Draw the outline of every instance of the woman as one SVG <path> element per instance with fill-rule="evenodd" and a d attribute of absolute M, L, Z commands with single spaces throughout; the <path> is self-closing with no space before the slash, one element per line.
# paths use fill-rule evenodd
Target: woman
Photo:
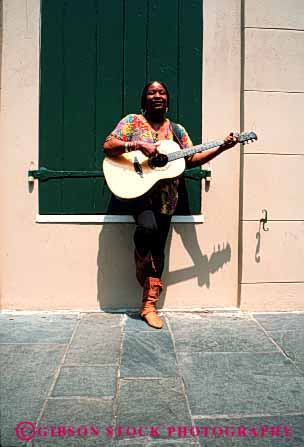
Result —
<path fill-rule="evenodd" d="M 130 202 L 136 224 L 134 238 L 135 250 L 136 276 L 143 289 L 143 297 L 140 315 L 150 326 L 160 329 L 163 324 L 156 310 L 156 305 L 163 287 L 161 280 L 164 264 L 164 251 L 172 216 L 177 205 L 178 195 L 178 178 L 159 181 L 150 192 L 141 197 Z M 178 137 L 174 131 L 171 122 L 166 117 L 169 105 L 169 93 L 165 83 L 154 81 L 149 83 L 144 87 L 141 100 L 142 114 L 130 114 L 123 118 L 107 138 L 104 144 L 105 155 L 114 157 L 133 150 L 139 150 L 149 158 L 157 155 L 158 141 L 166 139 L 177 140 L 184 149 L 193 145 L 187 132 L 182 126 L 178 124 Z M 227 149 L 234 146 L 238 141 L 231 133 L 222 146 L 205 151 L 187 158 L 186 163 L 188 168 L 201 165 L 209 161 Z"/>

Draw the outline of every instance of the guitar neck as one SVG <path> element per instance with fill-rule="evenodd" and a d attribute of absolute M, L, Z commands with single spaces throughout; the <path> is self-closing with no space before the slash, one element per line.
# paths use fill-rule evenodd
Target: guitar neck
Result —
<path fill-rule="evenodd" d="M 221 140 L 217 140 L 207 143 L 199 145 L 197 145 L 187 149 L 177 151 L 170 154 L 168 154 L 168 161 L 172 161 L 176 160 L 180 158 L 184 158 L 213 148 L 221 145 L 225 142 L 222 138 Z"/>

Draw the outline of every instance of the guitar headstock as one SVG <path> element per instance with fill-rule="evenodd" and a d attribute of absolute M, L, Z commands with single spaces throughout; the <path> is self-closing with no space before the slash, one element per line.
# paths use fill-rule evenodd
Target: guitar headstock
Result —
<path fill-rule="evenodd" d="M 238 135 L 239 139 L 239 142 L 242 144 L 246 143 L 253 142 L 258 139 L 256 133 L 252 131 L 250 132 L 244 132 Z"/>

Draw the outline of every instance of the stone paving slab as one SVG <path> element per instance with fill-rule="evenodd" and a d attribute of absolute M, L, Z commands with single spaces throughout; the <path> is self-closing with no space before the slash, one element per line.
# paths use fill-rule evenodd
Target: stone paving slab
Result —
<path fill-rule="evenodd" d="M 274 331 L 268 333 L 272 338 L 280 347 L 286 355 L 304 374 L 304 327 L 302 330 L 294 331 L 289 330 L 287 331 Z"/>
<path fill-rule="evenodd" d="M 88 322 L 95 323 L 95 324 L 102 323 L 103 326 L 112 327 L 118 327 L 122 325 L 122 323 L 123 315 L 119 313 L 115 314 L 107 313 L 101 313 L 97 312 L 99 313 L 81 313 L 81 322 L 84 323 Z"/>
<path fill-rule="evenodd" d="M 263 326 L 266 331 L 271 331 L 282 330 L 286 331 L 289 330 L 295 331 L 302 330 L 303 332 L 304 326 L 304 313 L 277 313 L 275 314 L 253 314 L 253 318 L 255 319 Z"/>
<path fill-rule="evenodd" d="M 116 386 L 117 367 L 113 366 L 77 366 L 73 367 L 65 367 L 61 368 L 60 374 L 52 395 L 55 396 L 70 396 L 78 397 L 76 396 L 95 397 L 114 397 Z"/>
<path fill-rule="evenodd" d="M 141 442 L 133 441 L 125 443 L 124 441 L 116 443 L 114 447 L 144 447 L 142 446 L 151 447 L 192 447 L 196 446 L 199 447 L 199 444 L 195 441 L 176 440 L 171 442 L 165 441 L 164 440 L 157 442 L 149 442 L 149 440 L 144 440 Z"/>
<path fill-rule="evenodd" d="M 167 320 L 171 323 L 174 322 L 180 322 L 182 327 L 189 322 L 195 322 L 199 323 L 205 330 L 212 329 L 218 329 L 220 330 L 224 328 L 239 329 L 247 330 L 260 327 L 258 321 L 250 314 L 235 313 L 219 314 L 209 312 L 197 313 L 171 312 L 166 315 Z"/>
<path fill-rule="evenodd" d="M 280 353 L 266 353 L 262 354 L 252 353 L 194 353 L 178 353 L 178 360 L 185 383 L 191 410 L 193 415 L 211 415 L 215 416 L 229 414 L 270 414 L 274 415 L 287 412 L 301 412 L 304 408 L 304 378 L 290 361 L 286 360 Z"/>
<path fill-rule="evenodd" d="M 67 344 L 70 340 L 75 326 L 78 319 L 78 315 L 62 314 L 39 314 L 29 315 L 7 314 L 0 314 L 0 343 L 28 343 Z"/>
<path fill-rule="evenodd" d="M 81 321 L 77 329 L 74 337 L 68 351 L 65 361 L 66 366 L 74 364 L 81 365 L 90 365 L 103 364 L 114 365 L 118 364 L 120 352 L 122 332 L 121 326 L 117 324 L 113 325 L 103 325 L 102 319 L 100 317 L 98 320 L 94 319 L 90 320 Z"/>
<path fill-rule="evenodd" d="M 38 439 L 30 443 L 25 447 L 116 447 L 112 440 L 106 440 L 103 436 L 85 437 L 84 436 L 80 437 L 62 437 L 56 438 L 54 437 L 50 439 Z"/>
<path fill-rule="evenodd" d="M 149 379 L 127 380 L 121 380 L 118 399 L 117 416 L 117 424 L 121 426 L 160 426 L 159 435 L 160 439 L 167 438 L 166 427 L 178 425 L 191 424 L 190 416 L 183 388 L 182 382 L 180 378 L 168 378 L 164 379 Z"/>
<path fill-rule="evenodd" d="M 149 447 L 192 447 L 198 445 L 197 443 L 193 441 L 193 442 L 181 440 L 177 440 L 172 442 L 158 443 L 151 443 L 150 442 Z"/>
<path fill-rule="evenodd" d="M 270 335 L 282 349 L 286 355 L 286 356 L 290 358 L 300 371 L 304 372 L 304 330 L 301 332 L 294 332 L 290 331 L 286 332 L 270 332 Z"/>
<path fill-rule="evenodd" d="M 302 415 L 270 416 L 240 418 L 196 419 L 194 419 L 194 425 L 198 428 L 195 433 L 202 447 L 247 447 L 303 447 L 304 443 L 304 414 Z"/>
<path fill-rule="evenodd" d="M 149 447 L 149 441 L 145 440 L 142 440 L 142 442 L 135 440 L 131 440 L 126 443 L 125 441 L 114 443 L 115 447 L 140 447 L 147 446 Z"/>
<path fill-rule="evenodd" d="M 183 319 L 170 317 L 170 320 L 175 340 L 177 351 L 202 352 L 266 352 L 277 351 L 278 349 L 257 324 L 257 323 L 251 320 L 231 318 L 221 319 L 221 324 L 213 317 L 209 318 L 193 319 Z"/>
<path fill-rule="evenodd" d="M 1 381 L 1 397 L 0 404 L 1 426 L 1 441 L 3 445 L 11 447 L 22 445 L 15 435 L 15 428 L 16 424 L 22 421 L 35 421 L 39 414 L 49 390 L 59 363 L 64 353 L 65 346 L 33 345 L 4 344 L 6 345 L 0 345 Z"/>
<path fill-rule="evenodd" d="M 73 399 L 62 399 L 54 398 L 48 400 L 41 419 L 39 425 L 45 427 L 56 427 L 60 426 L 69 427 L 73 427 L 74 431 L 71 436 L 58 436 L 58 427 L 54 437 L 45 439 L 44 437 L 36 437 L 35 442 L 42 447 L 92 447 L 112 444 L 112 440 L 105 433 L 105 427 L 113 425 L 113 400 L 89 399 L 71 398 Z"/>
<path fill-rule="evenodd" d="M 134 377 L 163 377 L 176 376 L 176 370 L 177 366 L 175 353 L 171 337 L 168 331 L 143 332 L 145 333 L 132 332 L 126 333 L 123 342 L 121 373 L 121 378 Z"/>

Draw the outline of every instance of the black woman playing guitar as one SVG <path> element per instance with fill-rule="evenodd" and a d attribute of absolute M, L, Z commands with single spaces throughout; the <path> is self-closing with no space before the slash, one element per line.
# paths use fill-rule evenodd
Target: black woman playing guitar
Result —
<path fill-rule="evenodd" d="M 132 191 L 129 197 L 136 225 L 134 236 L 136 272 L 136 276 L 143 289 L 142 305 L 140 311 L 140 315 L 150 326 L 160 329 L 163 323 L 156 310 L 156 305 L 163 287 L 161 278 L 164 266 L 165 246 L 170 227 L 171 219 L 177 205 L 179 177 L 171 175 L 156 182 L 155 186 L 142 195 Z M 148 162 L 153 160 L 159 156 L 160 141 L 167 140 L 177 140 L 181 149 L 186 149 L 192 147 L 192 142 L 186 130 L 179 124 L 174 126 L 166 116 L 169 106 L 169 93 L 165 83 L 154 81 L 149 83 L 144 87 L 141 100 L 141 114 L 130 114 L 123 118 L 107 138 L 104 144 L 104 151 L 107 156 L 106 159 L 111 163 L 121 162 L 124 154 L 131 155 L 139 152 L 146 161 L 148 171 Z M 237 144 L 239 140 L 231 133 L 225 138 L 220 146 L 186 157 L 186 167 L 190 168 L 202 165 Z M 140 163 L 139 157 L 132 157 L 132 174 L 136 180 L 144 177 L 144 163 Z"/>

